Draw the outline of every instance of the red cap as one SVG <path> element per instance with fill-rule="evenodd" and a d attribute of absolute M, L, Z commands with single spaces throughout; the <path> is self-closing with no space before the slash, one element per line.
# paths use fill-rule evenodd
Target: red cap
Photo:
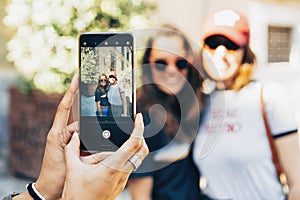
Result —
<path fill-rule="evenodd" d="M 113 72 L 110 72 L 109 77 L 112 76 L 116 78 L 117 80 L 117 75 L 115 71 L 111 71 Z"/>
<path fill-rule="evenodd" d="M 235 43 L 240 46 L 242 46 L 246 45 L 249 41 L 249 34 L 250 36 L 249 30 L 248 21 L 246 17 L 242 14 L 238 12 L 233 10 L 225 9 L 226 10 L 221 10 L 214 13 L 206 18 L 204 22 L 203 29 L 202 41 L 203 41 L 207 38 L 214 35 L 222 35 L 224 36 Z"/>

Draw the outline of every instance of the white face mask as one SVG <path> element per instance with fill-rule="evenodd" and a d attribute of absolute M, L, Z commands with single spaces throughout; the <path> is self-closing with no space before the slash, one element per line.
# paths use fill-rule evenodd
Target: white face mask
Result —
<path fill-rule="evenodd" d="M 243 58 L 244 52 L 245 51 L 241 48 L 236 50 L 228 50 L 225 46 L 221 45 L 215 49 L 211 49 L 207 46 L 204 46 L 202 55 L 203 59 L 203 65 L 206 72 L 211 78 L 212 79 L 216 81 L 227 81 L 232 79 L 236 77 L 236 75 L 238 72 Z"/>

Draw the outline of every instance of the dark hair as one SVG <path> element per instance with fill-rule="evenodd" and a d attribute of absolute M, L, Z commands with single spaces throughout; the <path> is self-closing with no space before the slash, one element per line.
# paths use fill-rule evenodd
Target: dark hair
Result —
<path fill-rule="evenodd" d="M 103 73 L 99 76 L 98 81 L 98 85 L 96 89 L 96 90 L 100 90 L 102 93 L 106 93 L 108 90 L 109 86 L 107 78 L 107 75 Z M 104 86 L 100 84 L 100 79 L 103 75 L 104 76 L 106 80 L 106 85 Z"/>
<path fill-rule="evenodd" d="M 179 55 L 183 57 L 195 55 L 189 40 L 185 35 L 172 25 L 163 25 L 156 34 L 148 39 L 146 48 L 142 60 L 143 67 L 142 68 L 142 87 L 137 90 L 137 112 L 148 112 L 152 105 L 158 104 L 164 107 L 167 113 L 167 118 L 165 124 L 163 124 L 163 130 L 171 139 L 175 136 L 180 126 L 186 134 L 194 134 L 198 131 L 191 128 L 195 125 L 198 126 L 198 120 L 200 113 L 200 109 L 202 106 L 202 102 L 200 88 L 202 81 L 198 72 L 193 63 L 189 63 L 187 79 L 188 81 L 180 92 L 175 95 L 169 95 L 161 91 L 153 82 L 152 75 L 149 63 L 149 59 L 151 55 L 153 44 L 158 37 L 170 37 L 174 36 L 178 37 L 182 40 L 186 55 Z M 164 115 L 155 114 L 156 123 L 161 123 L 165 120 L 159 118 Z M 185 99 L 184 105 L 181 105 L 178 100 L 178 96 L 181 99 Z M 191 88 L 193 93 L 191 95 Z"/>

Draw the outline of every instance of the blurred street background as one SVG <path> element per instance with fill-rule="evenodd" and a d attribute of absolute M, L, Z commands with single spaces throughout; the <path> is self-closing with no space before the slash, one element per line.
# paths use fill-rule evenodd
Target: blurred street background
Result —
<path fill-rule="evenodd" d="M 117 17 L 124 11 L 117 7 L 118 1 L 101 0 L 101 10 L 106 9 L 112 17 L 105 30 L 110 30 L 110 25 L 113 30 L 124 30 L 149 27 L 165 23 L 174 24 L 184 31 L 194 42 L 197 47 L 200 40 L 203 17 L 209 13 L 222 8 L 232 8 L 240 10 L 246 14 L 250 20 L 251 34 L 250 38 L 252 47 L 257 57 L 258 64 L 255 75 L 257 79 L 263 82 L 273 80 L 282 84 L 287 90 L 291 98 L 291 104 L 295 111 L 295 117 L 300 125 L 300 8 L 300 0 L 226 0 L 190 0 L 186 1 L 176 0 L 127 0 L 135 6 L 143 6 L 143 12 L 137 14 L 136 11 L 125 10 L 124 13 L 132 13 L 128 24 L 122 24 L 122 17 Z M 72 37 L 54 38 L 53 42 L 60 39 L 70 46 L 65 47 L 57 46 L 56 50 L 62 52 L 62 59 L 54 55 L 51 59 L 50 54 L 48 60 L 55 60 L 58 66 L 62 65 L 64 59 L 69 59 L 65 66 L 73 66 L 73 68 L 45 71 L 39 76 L 32 77 L 40 72 L 38 67 L 44 68 L 42 61 L 37 61 L 33 55 L 21 59 L 25 51 L 32 48 L 28 46 L 33 43 L 40 48 L 45 48 L 44 44 L 38 44 L 44 40 L 38 39 L 34 41 L 24 41 L 22 37 L 35 35 L 36 27 L 29 28 L 24 16 L 30 16 L 30 13 L 23 12 L 25 8 L 12 7 L 14 0 L 3 0 L 0 5 L 0 112 L 0 197 L 13 191 L 21 192 L 25 190 L 25 185 L 35 178 L 13 174 L 8 162 L 10 154 L 9 150 L 10 126 L 10 105 L 11 99 L 9 91 L 18 81 L 20 75 L 32 80 L 31 84 L 36 84 L 35 89 L 49 89 L 47 85 L 54 85 L 50 77 L 56 77 L 58 72 L 60 77 L 53 80 L 67 80 L 76 71 L 77 57 L 71 57 L 72 53 L 77 52 L 76 45 L 77 41 L 75 36 L 78 32 L 71 32 Z M 34 19 L 40 19 L 35 24 L 44 23 L 48 20 L 47 16 L 54 14 L 50 9 L 48 13 L 38 12 L 44 17 L 36 15 Z M 126 191 L 118 199 L 131 199 Z M 39 0 L 32 0 L 32 8 L 37 8 Z M 52 37 L 52 28 L 46 30 L 47 37 Z M 77 28 L 83 26 L 81 22 L 73 22 Z M 43 54 L 37 51 L 38 57 L 45 59 Z M 20 12 L 15 16 L 6 17 L 11 14 L 14 12 Z M 64 90 L 63 84 L 59 91 L 54 92 L 59 92 Z M 66 55 L 62 48 L 67 48 Z M 89 18 L 87 11 L 85 17 Z M 25 64 L 23 69 L 21 63 Z M 60 31 L 67 31 L 62 28 Z M 13 39 L 13 42 L 7 43 Z M 33 59 L 35 63 L 31 63 Z M 58 81 L 55 85 L 59 85 Z"/>

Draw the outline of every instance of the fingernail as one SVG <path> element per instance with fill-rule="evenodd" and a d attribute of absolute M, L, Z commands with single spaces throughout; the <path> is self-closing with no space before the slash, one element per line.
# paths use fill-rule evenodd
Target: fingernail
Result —
<path fill-rule="evenodd" d="M 79 135 L 77 131 L 74 131 L 73 135 L 71 136 L 76 138 L 73 139 L 79 140 Z"/>
<path fill-rule="evenodd" d="M 75 85 L 77 86 L 78 80 L 78 73 L 76 73 L 73 77 L 71 83 L 72 86 Z"/>
<path fill-rule="evenodd" d="M 141 126 L 145 125 L 143 123 L 143 117 L 141 113 L 137 113 L 135 121 L 136 121 L 136 125 L 143 125 Z"/>
<path fill-rule="evenodd" d="M 140 113 L 139 112 L 136 116 L 135 121 L 135 127 L 132 133 L 132 137 L 143 138 L 144 127 L 142 114 Z"/>

